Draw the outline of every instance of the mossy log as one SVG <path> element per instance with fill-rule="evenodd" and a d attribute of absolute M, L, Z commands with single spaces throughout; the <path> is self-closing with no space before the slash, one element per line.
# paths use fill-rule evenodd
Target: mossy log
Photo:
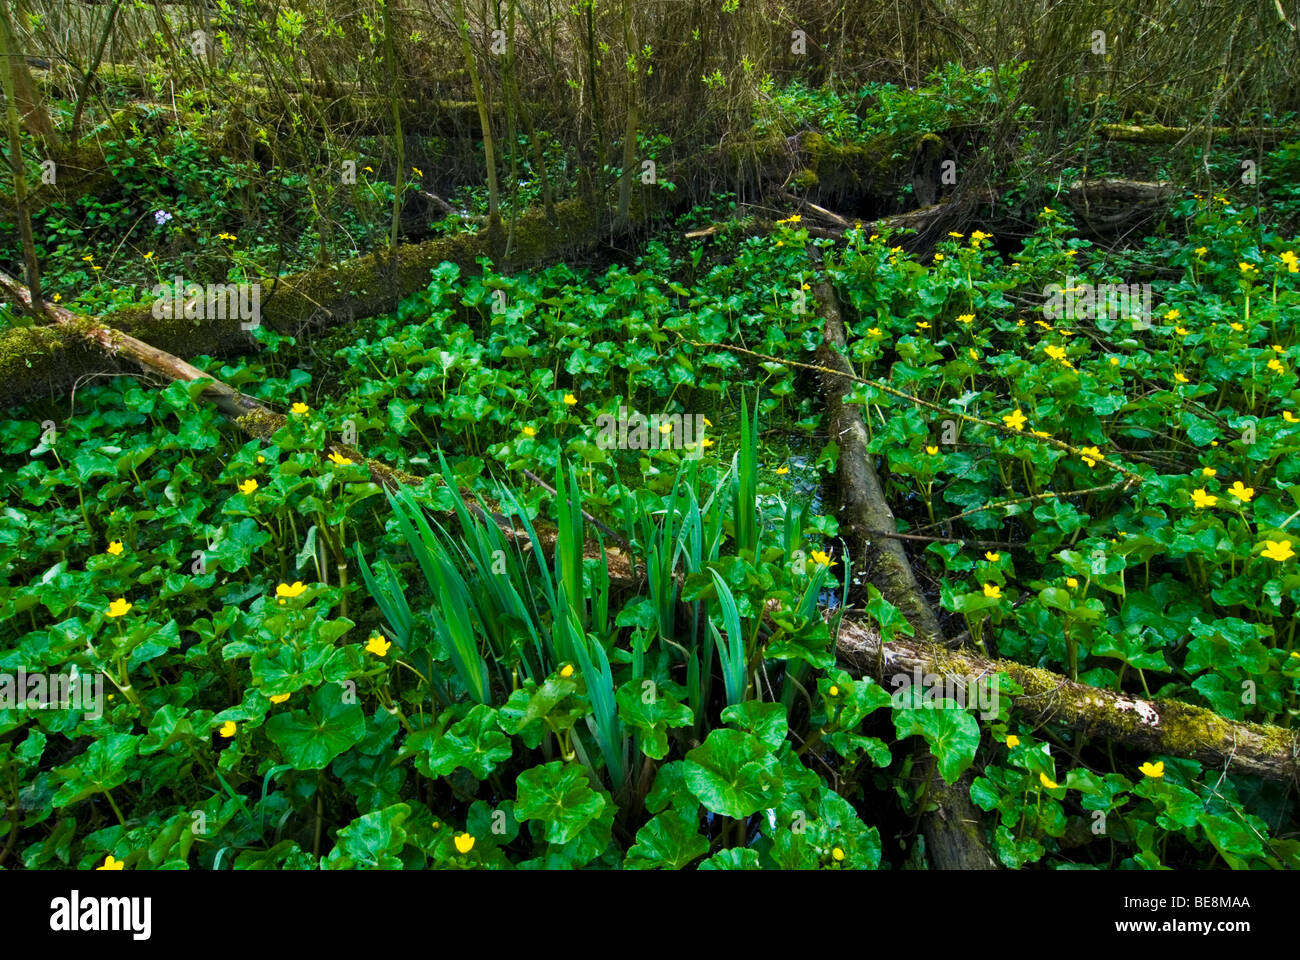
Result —
<path fill-rule="evenodd" d="M 338 264 L 261 282 L 261 322 L 281 333 L 297 335 L 309 329 L 329 326 L 394 310 L 401 299 L 428 286 L 431 270 L 448 262 L 471 268 L 484 256 L 507 268 L 544 264 L 593 247 L 607 239 L 607 215 L 577 199 L 556 204 L 554 225 L 539 210 L 522 214 L 515 226 L 515 246 L 508 258 L 500 256 L 499 240 L 488 231 L 437 238 L 423 243 L 386 249 Z M 61 326 L 13 328 L 0 335 L 0 407 L 10 406 L 60 391 L 82 375 L 116 368 L 109 359 Z M 106 314 L 103 322 L 167 353 L 183 356 L 229 356 L 249 351 L 256 343 L 237 318 L 200 320 L 153 317 L 152 304 L 123 308 Z M 650 215 L 651 206 L 642 201 L 640 191 L 632 210 L 638 223 Z M 200 282 L 200 278 L 185 277 L 186 282 Z"/>
<path fill-rule="evenodd" d="M 1004 672 L 1024 690 L 1011 698 L 1013 708 L 1028 721 L 1065 727 L 1092 737 L 1112 740 L 1138 751 L 1193 759 L 1212 769 L 1278 781 L 1290 781 L 1300 773 L 1300 731 L 1226 719 L 1208 709 L 1173 700 L 1144 699 L 1075 682 L 1053 672 L 1009 660 L 986 658 L 972 651 L 909 638 L 895 638 L 881 648 L 879 632 L 870 624 L 845 617 L 841 622 L 837 643 L 840 658 L 891 689 L 890 678 L 900 675 L 912 676 L 914 670 L 940 677 L 971 680 Z"/>
<path fill-rule="evenodd" d="M 836 474 L 839 509 L 839 528 L 849 556 L 860 572 L 853 583 L 862 584 L 862 577 L 875 586 L 885 598 L 898 607 L 919 636 L 932 641 L 941 641 L 943 634 L 937 619 L 923 596 L 902 543 L 894 538 L 873 538 L 871 531 L 896 530 L 896 522 L 866 448 L 867 438 L 859 407 L 843 402 L 853 387 L 853 380 L 824 373 L 819 375 L 827 433 L 840 449 Z M 823 281 L 814 289 L 823 323 L 823 341 L 816 351 L 816 362 L 820 367 L 853 374 L 845 355 L 846 339 L 836 295 L 829 282 Z"/>
<path fill-rule="evenodd" d="M 871 196 L 883 203 L 890 203 L 907 176 L 907 158 L 899 159 L 889 137 L 881 135 L 863 143 L 836 144 L 817 132 L 804 131 L 789 137 L 773 136 L 756 139 L 729 141 L 714 149 L 701 169 L 717 171 L 720 181 L 761 196 L 777 189 L 793 188 L 808 196 L 834 203 L 849 197 Z M 708 189 L 714 189 L 715 183 L 701 184 Z"/>
<path fill-rule="evenodd" d="M 1156 124 L 1116 124 L 1101 124 L 1099 130 L 1106 139 L 1151 144 L 1173 144 L 1188 138 L 1194 139 L 1203 138 L 1208 132 L 1214 139 L 1243 143 L 1262 143 L 1273 144 L 1300 136 L 1300 130 L 1295 128 L 1238 126 L 1234 127 L 1217 126 L 1212 128 L 1200 127 L 1179 127 Z"/>
<path fill-rule="evenodd" d="M 821 383 L 827 430 L 840 449 L 837 472 L 840 530 L 848 546 L 851 559 L 888 601 L 898 607 L 919 635 L 935 642 L 943 639 L 938 619 L 923 596 L 901 542 L 889 538 L 874 539 L 869 531 L 894 529 L 896 524 L 866 449 L 866 433 L 858 409 L 843 402 L 853 383 L 848 379 L 822 374 Z M 921 819 L 928 859 L 936 869 L 997 869 L 982 836 L 980 816 L 970 801 L 969 785 L 952 787 L 944 782 L 926 748 L 918 745 L 917 754 L 927 779 L 921 801 Z M 825 279 L 815 289 L 823 324 L 823 342 L 816 351 L 819 365 L 833 369 L 845 368 L 845 334 L 835 291 Z M 809 247 L 810 256 L 816 259 L 815 248 Z"/>
<path fill-rule="evenodd" d="M 1172 183 L 1165 181 L 1152 182 L 1117 179 L 1097 179 L 1086 181 L 1075 181 L 1069 188 L 1064 197 L 1066 203 L 1079 220 L 1084 232 L 1095 237 L 1107 237 L 1133 229 L 1142 223 L 1158 217 L 1164 210 L 1167 203 L 1180 192 Z"/>

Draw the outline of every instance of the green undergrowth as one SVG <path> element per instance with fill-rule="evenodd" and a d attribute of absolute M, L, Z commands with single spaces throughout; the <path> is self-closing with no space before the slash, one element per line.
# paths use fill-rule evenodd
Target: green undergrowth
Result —
<path fill-rule="evenodd" d="M 912 826 L 923 802 L 911 746 L 925 743 L 949 783 L 970 770 L 983 839 L 1007 866 L 1153 868 L 1161 866 L 1295 867 L 1294 804 L 1285 786 L 1032 723 L 1012 711 L 1007 677 L 994 703 L 926 698 L 846 671 L 835 653 L 836 614 L 858 572 L 816 487 L 841 454 L 820 426 L 816 377 L 786 362 L 811 363 L 821 337 L 814 288 L 829 279 L 842 301 L 860 403 L 885 491 L 911 541 L 946 630 L 987 651 L 1132 696 L 1174 696 L 1230 719 L 1295 726 L 1300 659 L 1296 644 L 1299 397 L 1296 245 L 1224 197 L 1187 197 L 1180 207 L 1186 242 L 1153 241 L 1124 263 L 1100 254 L 1049 209 L 1016 256 L 998 255 L 986 235 L 950 236 L 924 264 L 887 237 L 853 231 L 813 269 L 804 224 L 788 218 L 774 234 L 673 251 L 653 242 L 638 260 L 593 271 L 563 266 L 517 275 L 436 267 L 427 289 L 340 341 L 265 336 L 261 354 L 203 368 L 289 415 L 269 441 L 248 440 L 179 382 L 157 390 L 125 377 L 79 389 L 72 408 L 15 410 L 0 428 L 0 670 L 104 676 L 104 713 L 0 705 L 0 798 L 10 811 L 4 866 L 174 868 L 901 868 L 925 863 Z M 1044 317 L 1049 287 L 1132 280 L 1109 271 L 1147 263 L 1179 272 L 1154 286 L 1150 318 Z M 889 641 L 911 629 L 878 593 L 850 591 L 854 614 Z M 645 448 L 604 444 L 601 425 L 621 411 L 666 419 L 643 431 Z M 331 442 L 425 479 L 388 494 Z"/>

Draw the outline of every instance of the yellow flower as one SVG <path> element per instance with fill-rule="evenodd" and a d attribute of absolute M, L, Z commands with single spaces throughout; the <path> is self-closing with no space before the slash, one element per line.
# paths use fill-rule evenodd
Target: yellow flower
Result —
<path fill-rule="evenodd" d="M 671 432 L 673 428 L 672 424 L 670 422 L 666 423 L 662 423 L 658 429 L 661 434 L 667 434 Z"/>
<path fill-rule="evenodd" d="M 576 405 L 578 401 L 576 396 L 571 393 L 566 393 L 563 399 L 564 404 L 567 406 L 571 406 Z"/>
<path fill-rule="evenodd" d="M 1294 552 L 1291 548 L 1291 540 L 1283 540 L 1279 541 L 1265 540 L 1266 549 L 1262 551 L 1262 555 L 1278 562 L 1282 562 L 1294 556 Z"/>
<path fill-rule="evenodd" d="M 964 314 L 957 317 L 957 322 L 964 324 L 971 324 L 975 318 L 974 314 Z"/>
<path fill-rule="evenodd" d="M 1217 503 L 1217 497 L 1213 495 L 1208 494 L 1204 488 L 1198 488 L 1192 492 L 1192 496 L 1195 506 L 1199 508 L 1212 507 Z"/>
<path fill-rule="evenodd" d="M 54 303 L 61 301 L 61 294 L 56 292 L 53 296 Z"/>
<path fill-rule="evenodd" d="M 250 494 L 258 488 L 258 484 L 256 480 L 252 479 L 248 479 L 240 483 L 238 486 L 239 491 L 244 494 Z"/>
<path fill-rule="evenodd" d="M 867 332 L 869 336 L 876 337 L 880 337 L 884 335 L 880 328 L 876 327 L 871 327 L 873 328 L 869 328 Z"/>
<path fill-rule="evenodd" d="M 1045 773 L 1040 773 L 1040 781 L 1043 786 L 1049 789 L 1057 789 L 1059 784 L 1047 777 Z"/>
<path fill-rule="evenodd" d="M 364 171 L 372 173 L 374 172 L 373 170 L 370 166 L 369 166 L 362 167 Z"/>
<path fill-rule="evenodd" d="M 832 856 L 835 861 L 842 862 L 845 858 L 845 852 L 839 847 L 837 846 L 832 849 Z"/>
<path fill-rule="evenodd" d="M 123 616 L 133 607 L 133 604 L 129 603 L 123 598 L 120 598 L 111 602 L 106 612 L 106 615 L 113 618 Z"/>
<path fill-rule="evenodd" d="M 933 258 L 934 262 L 942 262 L 945 258 L 943 254 L 935 254 Z"/>
<path fill-rule="evenodd" d="M 1206 247 L 1202 246 L 1197 248 L 1194 251 L 1197 256 L 1204 256 L 1208 251 Z"/>
<path fill-rule="evenodd" d="M 1285 421 L 1289 423 L 1295 423 L 1300 422 L 1300 419 L 1295 414 L 1288 410 L 1283 410 L 1282 416 Z"/>
<path fill-rule="evenodd" d="M 960 239 L 964 237 L 964 233 L 949 231 L 948 235 L 955 238 Z"/>
<path fill-rule="evenodd" d="M 1052 208 L 1045 206 L 1043 209 L 1043 213 L 1049 215 L 1057 212 Z"/>
<path fill-rule="evenodd" d="M 1217 476 L 1217 469 L 1210 467 L 1204 467 L 1200 470 L 1203 476 L 1211 478 Z"/>
<path fill-rule="evenodd" d="M 1267 367 L 1275 372 L 1280 374 L 1285 372 L 1285 366 L 1275 357 L 1268 360 Z"/>
<path fill-rule="evenodd" d="M 223 232 L 218 235 L 218 239 L 229 240 L 235 240 L 237 239 L 235 235 L 225 232 Z"/>
<path fill-rule="evenodd" d="M 1239 270 L 1244 274 L 1252 272 L 1256 270 L 1255 266 L 1247 262 L 1239 262 Z"/>
<path fill-rule="evenodd" d="M 1095 466 L 1100 459 L 1104 459 L 1101 455 L 1100 450 L 1094 446 L 1081 448 L 1080 454 L 1085 463 L 1090 467 Z"/>
<path fill-rule="evenodd" d="M 565 664 L 559 672 L 562 678 L 568 678 L 574 675 L 575 670 L 572 664 Z"/>
<path fill-rule="evenodd" d="M 1031 430 L 1032 434 L 1039 437 L 1044 438 L 1050 438 L 1051 434 L 1049 432 L 1038 430 Z"/>
<path fill-rule="evenodd" d="M 1001 591 L 999 585 L 988 583 L 983 584 L 983 593 L 986 598 L 999 599 L 1001 598 Z"/>
<path fill-rule="evenodd" d="M 457 835 L 454 839 L 456 850 L 462 854 L 467 854 L 473 847 L 475 843 L 475 837 L 468 833 L 464 833 Z"/>
<path fill-rule="evenodd" d="M 1191 381 L 1181 372 L 1175 372 L 1175 379 L 1178 383 L 1182 384 L 1186 384 Z"/>
<path fill-rule="evenodd" d="M 998 552 L 986 551 L 985 555 L 986 561 L 997 563 L 1000 559 L 1000 553 Z"/>
<path fill-rule="evenodd" d="M 1163 761 L 1159 761 L 1153 764 L 1149 762 L 1143 763 L 1139 768 L 1140 772 L 1145 776 L 1153 778 L 1160 778 L 1164 776 L 1164 766 Z"/>
<path fill-rule="evenodd" d="M 1071 589 L 1076 589 L 1078 586 L 1078 580 L 1073 577 L 1069 577 L 1066 581 L 1067 586 Z"/>
<path fill-rule="evenodd" d="M 968 348 L 968 354 L 972 360 L 979 360 L 980 354 L 973 348 Z"/>
<path fill-rule="evenodd" d="M 418 168 L 412 165 L 412 171 L 418 176 L 422 178 L 424 173 Z"/>
<path fill-rule="evenodd" d="M 124 861 L 115 860 L 112 854 L 108 854 L 102 866 L 94 868 L 97 870 L 124 870 Z"/>
<path fill-rule="evenodd" d="M 700 447 L 706 449 L 716 444 L 714 441 L 706 437 L 702 437 L 700 441 Z"/>
<path fill-rule="evenodd" d="M 1120 364 L 1119 358 L 1113 356 L 1109 358 L 1109 363 L 1116 366 Z"/>
<path fill-rule="evenodd" d="M 146 260 L 151 260 L 154 255 L 154 251 L 148 251 L 142 256 Z"/>
<path fill-rule="evenodd" d="M 227 719 L 218 730 L 219 735 L 225 738 L 229 738 L 234 737 L 237 731 L 237 724 L 233 721 Z"/>
<path fill-rule="evenodd" d="M 774 473 L 778 475 L 784 475 L 789 473 L 789 467 L 784 465 L 780 467 L 775 469 Z"/>
<path fill-rule="evenodd" d="M 1176 320 L 1181 316 L 1180 312 L 1176 309 L 1171 309 L 1163 315 L 1166 320 Z"/>
<path fill-rule="evenodd" d="M 1241 332 L 1244 330 L 1244 326 L 1238 322 L 1230 322 L 1230 327 L 1233 331 L 1237 332 Z"/>
<path fill-rule="evenodd" d="M 111 541 L 108 546 L 106 552 L 113 556 L 120 555 L 123 551 L 123 546 L 121 541 Z"/>
<path fill-rule="evenodd" d="M 1272 350 L 1277 353 L 1284 353 L 1286 348 L 1280 345 L 1275 344 L 1271 346 Z"/>
<path fill-rule="evenodd" d="M 820 566 L 832 567 L 838 564 L 834 562 L 826 552 L 818 550 L 814 550 L 811 554 L 813 561 Z"/>
<path fill-rule="evenodd" d="M 269 698 L 270 702 L 274 704 L 279 704 L 285 702 L 290 698 L 290 694 L 286 693 L 285 694 L 271 695 Z"/>
<path fill-rule="evenodd" d="M 971 246 L 973 247 L 978 245 L 982 240 L 990 238 L 992 235 L 979 230 L 975 230 L 971 235 Z"/>
<path fill-rule="evenodd" d="M 300 581 L 296 581 L 292 586 L 286 583 L 279 584 L 276 589 L 276 596 L 281 599 L 286 598 L 295 598 L 301 595 L 306 589 L 305 585 Z"/>
<path fill-rule="evenodd" d="M 1229 489 L 1229 493 L 1234 497 L 1244 503 L 1250 502 L 1253 497 L 1254 492 L 1253 488 L 1245 487 L 1240 480 L 1234 482 L 1233 486 Z"/>
<path fill-rule="evenodd" d="M 299 402 L 295 402 L 291 408 L 291 412 L 298 415 L 306 414 L 310 408 L 306 404 Z"/>
<path fill-rule="evenodd" d="M 258 455 L 256 459 L 259 464 L 264 464 L 266 461 L 264 456 Z"/>
<path fill-rule="evenodd" d="M 530 437 L 535 437 L 537 432 L 536 429 L 531 426 L 526 426 L 522 428 L 522 432 L 525 436 Z"/>
<path fill-rule="evenodd" d="M 1064 360 L 1066 356 L 1066 350 L 1059 346 L 1049 345 L 1044 348 L 1049 357 L 1056 360 Z"/>
<path fill-rule="evenodd" d="M 839 690 L 837 685 L 833 685 L 828 689 L 828 694 L 833 697 L 839 696 Z"/>
<path fill-rule="evenodd" d="M 801 285 L 801 289 L 805 291 L 811 290 L 810 284 L 804 283 Z"/>
<path fill-rule="evenodd" d="M 84 255 L 81 259 L 86 262 L 90 262 L 94 260 L 93 255 Z"/>
<path fill-rule="evenodd" d="M 938 446 L 928 445 L 925 449 L 926 453 L 932 456 L 938 454 L 939 450 Z"/>
<path fill-rule="evenodd" d="M 386 641 L 383 636 L 379 634 L 375 634 L 370 637 L 364 650 L 382 658 L 385 657 L 391 646 L 391 641 Z"/>
<path fill-rule="evenodd" d="M 715 425 L 706 417 L 703 417 L 703 421 L 706 426 L 711 427 Z"/>
<path fill-rule="evenodd" d="M 330 461 L 338 465 L 351 465 L 354 461 L 346 457 L 341 456 L 336 452 L 331 452 L 328 458 Z"/>
<path fill-rule="evenodd" d="M 931 325 L 927 322 L 923 321 L 917 321 L 916 325 L 917 329 L 929 329 Z"/>
<path fill-rule="evenodd" d="M 1020 432 L 1027 421 L 1027 419 L 1018 407 L 1012 414 L 1000 417 L 1006 426 Z"/>
<path fill-rule="evenodd" d="M 1009 748 L 1014 748 L 1020 744 L 1020 738 L 1013 734 L 1006 737 L 1006 746 Z"/>
<path fill-rule="evenodd" d="M 1190 333 L 1186 328 L 1178 325 L 1175 329 L 1176 333 L 1181 336 L 1186 336 Z"/>

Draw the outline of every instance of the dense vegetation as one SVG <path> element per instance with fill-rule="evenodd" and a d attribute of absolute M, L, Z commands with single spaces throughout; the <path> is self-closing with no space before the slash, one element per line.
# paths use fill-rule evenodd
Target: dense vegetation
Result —
<path fill-rule="evenodd" d="M 1300 705 L 1300 380 L 1300 167 L 1295 80 L 1271 2 L 1205 57 L 1223 76 L 1207 100 L 1189 47 L 1096 6 L 1094 21 L 1148 57 L 1081 69 L 1092 34 L 1064 12 L 1045 38 L 998 4 L 919 14 L 880 42 L 889 62 L 859 63 L 851 39 L 877 26 L 848 6 L 785 6 L 816 52 L 800 67 L 764 7 L 697 5 L 684 38 L 632 6 L 283 4 L 275 14 L 245 3 L 6 11 L 5 49 L 63 60 L 9 71 L 0 356 L 15 402 L 0 427 L 0 867 L 922 869 L 936 864 L 920 822 L 952 798 L 980 814 L 967 853 L 1010 868 L 1300 867 L 1294 748 Z M 93 360 L 71 386 L 48 371 L 88 362 L 70 344 L 97 322 L 161 345 L 258 403 L 237 419 L 188 377 Z M 324 276 L 262 294 L 268 319 L 241 337 L 206 320 L 150 316 L 174 276 L 224 284 Z M 846 623 L 889 645 L 929 642 L 962 682 L 935 697 L 846 649 Z M 877 477 L 898 524 L 855 553 L 843 513 L 848 457 Z M 102 717 L 1 695 L 17 673 L 105 678 Z M 865 427 L 865 451 L 826 427 L 830 315 L 843 317 L 850 404 Z M 1036 708 L 1015 665 L 1051 672 L 1061 700 L 1114 693 L 1086 724 Z M 1071 314 L 1051 313 L 1052 294 L 1147 283 L 1150 315 L 1107 312 L 1104 292 Z M 1151 747 L 1141 724 L 1171 701 L 1202 709 Z M 1107 221 L 1077 185 L 1144 192 Z M 904 545 L 916 588 L 882 577 L 878 549 Z M 45 187 L 41 166 L 51 155 L 95 170 Z M 334 304 L 366 304 L 382 285 L 394 304 L 345 319 Z M 904 613 L 918 597 L 937 613 L 938 637 Z M 961 186 L 923 174 L 938 157 L 955 157 Z M 403 255 L 421 267 L 414 287 L 395 279 Z M 1249 733 L 1245 756 L 1206 760 Z M 211 45 L 183 58 L 193 28 Z M 317 311 L 282 306 L 305 289 Z"/>

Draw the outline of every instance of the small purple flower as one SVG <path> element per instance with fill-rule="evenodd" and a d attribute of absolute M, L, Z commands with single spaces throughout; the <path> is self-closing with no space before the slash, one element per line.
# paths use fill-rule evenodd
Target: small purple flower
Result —
<path fill-rule="evenodd" d="M 172 219 L 172 215 L 164 210 L 159 210 L 154 212 L 154 217 L 156 224 L 160 226 L 164 225 Z"/>

